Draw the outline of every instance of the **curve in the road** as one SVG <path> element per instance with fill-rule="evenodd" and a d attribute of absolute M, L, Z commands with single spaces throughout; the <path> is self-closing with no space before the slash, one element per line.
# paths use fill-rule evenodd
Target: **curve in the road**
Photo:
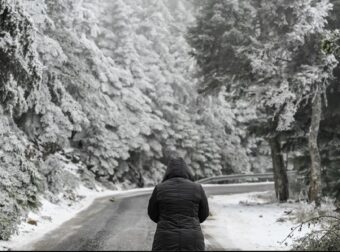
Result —
<path fill-rule="evenodd" d="M 62 224 L 59 228 L 47 234 L 40 240 L 29 246 L 21 249 L 26 250 L 51 251 L 75 251 L 116 250 L 137 250 L 141 251 L 146 250 L 151 250 L 152 243 L 156 225 L 147 217 L 147 205 L 151 190 L 138 193 L 126 194 L 115 196 L 113 201 L 111 196 L 98 199 L 87 209 L 78 214 L 76 217 Z M 207 195 L 215 195 L 265 191 L 273 190 L 273 183 L 257 183 L 259 184 L 239 185 L 214 185 L 204 186 Z M 205 238 L 209 241 L 208 250 L 224 250 L 208 233 Z"/>

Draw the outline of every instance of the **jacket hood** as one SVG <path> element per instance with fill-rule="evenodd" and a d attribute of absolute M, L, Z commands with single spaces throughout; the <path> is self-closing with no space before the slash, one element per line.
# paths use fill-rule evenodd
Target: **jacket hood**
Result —
<path fill-rule="evenodd" d="M 166 172 L 163 179 L 163 182 L 167 180 L 175 177 L 179 177 L 191 180 L 192 181 L 194 181 L 194 179 L 193 175 L 187 166 L 183 158 L 173 158 L 169 161 Z"/>

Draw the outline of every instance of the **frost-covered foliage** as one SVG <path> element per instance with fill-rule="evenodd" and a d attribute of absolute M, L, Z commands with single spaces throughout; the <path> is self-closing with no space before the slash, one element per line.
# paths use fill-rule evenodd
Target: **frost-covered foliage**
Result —
<path fill-rule="evenodd" d="M 328 0 L 290 1 L 244 1 L 240 2 L 215 0 L 217 1 L 204 1 L 199 14 L 197 23 L 190 29 L 188 40 L 194 49 L 192 53 L 195 57 L 200 68 L 200 73 L 203 77 L 202 86 L 202 92 L 208 92 L 225 86 L 237 96 L 254 95 L 260 109 L 265 109 L 271 118 L 278 116 L 278 120 L 274 130 L 283 131 L 291 129 L 295 120 L 294 116 L 302 102 L 314 95 L 316 91 L 321 89 L 325 92 L 326 82 L 332 75 L 332 71 L 337 63 L 334 56 L 323 54 L 320 46 L 322 38 L 325 34 L 326 19 L 332 7 Z M 254 94 L 249 94 L 249 89 L 254 90 Z"/>
<path fill-rule="evenodd" d="M 21 214 L 23 214 L 24 210 L 37 207 L 39 204 L 37 197 L 37 193 L 42 186 L 42 178 L 38 170 L 39 165 L 34 148 L 33 149 L 25 136 L 17 127 L 12 119 L 4 115 L 2 109 L 0 109 L 0 165 L 1 169 L 0 176 L 0 211 L 0 239 L 8 239 L 15 229 L 13 225 L 19 222 Z"/>
<path fill-rule="evenodd" d="M 0 28 L 1 35 L 0 38 L 0 58 L 1 62 L 0 69 L 0 79 L 1 83 L 0 90 L 0 101 L 3 108 L 2 113 L 7 113 L 11 118 L 19 119 L 25 113 L 34 106 L 34 91 L 38 89 L 41 76 L 41 71 L 34 42 L 34 29 L 32 24 L 21 8 L 13 4 L 10 4 L 5 1 L 1 1 L 0 10 L 1 19 Z"/>
<path fill-rule="evenodd" d="M 16 122 L 20 120 L 21 116 L 34 107 L 34 90 L 38 90 L 41 77 L 40 64 L 38 63 L 36 49 L 34 43 L 34 36 L 32 24 L 20 7 L 10 4 L 6 1 L 0 1 L 0 86 L 0 202 L 0 239 L 8 239 L 15 230 L 15 224 L 19 222 L 20 215 L 29 208 L 38 206 L 37 195 L 41 182 L 41 178 L 38 171 L 38 164 L 34 154 L 31 152 L 30 143 L 25 135 L 18 127 Z"/>
<path fill-rule="evenodd" d="M 303 222 L 297 226 L 293 230 L 294 232 L 299 231 L 312 227 L 319 226 L 320 228 L 307 232 L 307 234 L 300 238 L 295 240 L 294 244 L 293 249 L 297 251 L 338 251 L 340 248 L 340 242 L 339 238 L 340 234 L 340 220 L 339 215 L 335 214 L 331 214 L 327 215 L 323 215 L 315 217 Z"/>
<path fill-rule="evenodd" d="M 0 239 L 7 239 L 15 230 L 15 224 L 28 208 L 38 206 L 38 193 L 42 193 L 52 201 L 57 202 L 59 197 L 74 198 L 73 191 L 81 181 L 92 188 L 94 179 L 113 189 L 118 182 L 128 187 L 152 185 L 161 180 L 166 166 L 165 149 L 175 149 L 187 160 L 197 179 L 226 172 L 242 172 L 251 170 L 245 149 L 241 144 L 240 136 L 234 136 L 233 132 L 236 128 L 234 113 L 222 96 L 218 100 L 202 101 L 196 91 L 197 80 L 194 75 L 195 63 L 189 54 L 189 46 L 184 37 L 188 24 L 193 21 L 193 7 L 191 1 L 178 1 L 122 0 L 118 1 L 70 0 L 53 1 L 41 0 L 9 1 L 0 0 L 0 121 L 1 125 L 0 170 L 1 203 L 0 224 Z M 73 167 L 70 171 L 70 162 L 74 163 Z"/>
<path fill-rule="evenodd" d="M 288 184 L 286 172 L 289 162 L 288 154 L 299 155 L 301 145 L 304 145 L 304 163 L 312 172 L 303 176 L 311 177 L 309 198 L 314 201 L 320 193 L 318 181 L 321 162 L 319 156 L 318 141 L 319 127 L 322 110 L 321 100 L 327 106 L 326 90 L 332 80 L 338 61 L 332 53 L 326 53 L 323 49 L 325 38 L 328 43 L 328 52 L 336 50 L 328 38 L 331 34 L 327 29 L 327 19 L 333 6 L 328 0 L 266 1 L 202 0 L 197 4 L 199 8 L 196 21 L 189 30 L 187 40 L 192 47 L 192 54 L 196 60 L 199 68 L 197 72 L 200 77 L 200 92 L 208 94 L 221 92 L 222 87 L 226 89 L 228 100 L 232 107 L 238 108 L 239 104 L 253 104 L 255 119 L 241 120 L 240 129 L 252 134 L 243 134 L 247 137 L 242 146 L 248 146 L 248 154 L 255 150 L 263 153 L 271 153 L 273 166 L 264 160 L 265 169 L 273 167 L 275 177 L 275 186 L 278 199 L 288 200 Z M 258 153 L 254 159 L 248 156 L 250 160 L 261 163 Z M 268 141 L 270 148 L 266 144 L 264 140 Z M 286 152 L 285 158 L 282 151 Z"/>
<path fill-rule="evenodd" d="M 171 127 L 173 122 L 166 117 L 167 109 L 164 104 L 172 103 L 171 112 L 173 116 L 177 112 L 178 122 L 183 115 L 186 119 L 191 128 L 199 127 L 184 106 L 195 99 L 189 99 L 190 95 L 195 98 L 194 86 L 195 82 L 190 74 L 193 62 L 189 60 L 188 48 L 183 37 L 185 21 L 191 19 L 184 15 L 185 7 L 179 2 L 168 7 L 163 1 L 148 7 L 149 1 L 119 1 L 115 2 L 103 1 L 99 4 L 92 1 L 78 1 L 44 2 L 38 0 L 23 3 L 41 33 L 37 40 L 39 53 L 46 69 L 43 78 L 43 85 L 35 112 L 40 115 L 38 119 L 33 115 L 25 120 L 25 130 L 32 136 L 38 136 L 39 143 L 53 153 L 71 144 L 81 156 L 83 160 L 99 180 L 108 180 L 114 183 L 128 181 L 143 186 L 143 178 L 149 181 L 159 181 L 164 167 L 161 163 L 163 146 L 175 129 Z M 210 128 L 204 128 L 199 136 L 198 142 L 186 148 L 196 149 L 196 145 L 200 142 L 200 152 L 205 152 L 205 148 L 220 152 L 220 148 L 215 144 L 213 139 L 207 140 L 203 133 Z M 177 26 L 172 23 L 177 16 L 181 16 Z M 214 169 L 219 173 L 222 165 L 218 164 Z M 174 146 L 180 146 L 180 135 Z M 155 168 L 160 175 L 154 177 Z M 204 169 L 205 164 L 201 163 L 199 169 Z"/>
<path fill-rule="evenodd" d="M 190 73 L 193 63 L 187 54 L 188 46 L 183 38 L 184 28 L 174 21 L 185 9 L 180 2 L 172 6 L 171 14 L 166 3 L 162 1 L 152 4 L 148 1 L 103 1 L 98 6 L 91 1 L 85 1 L 81 8 L 73 2 L 66 1 L 62 4 L 50 3 L 50 10 L 64 9 L 61 11 L 54 11 L 49 14 L 52 20 L 62 20 L 61 25 L 56 23 L 54 37 L 58 40 L 68 59 L 78 63 L 65 71 L 81 72 L 76 81 L 83 82 L 80 86 L 67 76 L 63 76 L 63 82 L 66 86 L 71 82 L 74 87 L 68 91 L 81 104 L 91 124 L 84 131 L 74 134 L 73 143 L 83 146 L 80 151 L 90 168 L 96 175 L 97 179 L 115 182 L 129 181 L 141 186 L 152 181 L 159 181 L 164 168 L 162 163 L 163 148 L 169 145 L 180 151 L 184 147 L 183 155 L 188 157 L 197 152 L 211 157 L 195 163 L 198 177 L 210 174 L 219 174 L 221 170 L 221 148 L 209 134 L 210 128 L 195 124 L 196 117 L 189 112 L 187 106 L 195 101 L 196 96 L 194 88 L 195 82 Z M 80 58 L 73 48 L 79 48 L 84 56 Z M 73 29 L 73 37 L 63 35 Z M 83 13 L 81 23 L 78 16 L 79 11 Z M 65 24 L 73 25 L 65 31 Z M 187 138 L 187 142 L 183 143 L 183 138 Z M 65 16 L 65 11 L 71 15 Z M 228 141 L 227 135 L 223 138 Z M 80 92 L 87 94 L 81 96 Z M 90 70 L 91 76 L 87 75 Z"/>

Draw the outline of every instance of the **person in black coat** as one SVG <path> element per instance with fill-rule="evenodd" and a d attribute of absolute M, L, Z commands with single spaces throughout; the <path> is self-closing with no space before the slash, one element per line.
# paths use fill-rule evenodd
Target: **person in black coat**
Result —
<path fill-rule="evenodd" d="M 157 222 L 157 227 L 152 248 L 153 251 L 164 250 L 188 250 L 201 251 L 205 250 L 204 237 L 199 224 L 205 221 L 209 214 L 209 208 L 206 195 L 201 185 L 193 182 L 193 176 L 186 165 L 185 161 L 181 158 L 172 158 L 169 162 L 163 181 L 155 187 L 149 201 L 148 210 L 148 214 L 152 221 Z"/>

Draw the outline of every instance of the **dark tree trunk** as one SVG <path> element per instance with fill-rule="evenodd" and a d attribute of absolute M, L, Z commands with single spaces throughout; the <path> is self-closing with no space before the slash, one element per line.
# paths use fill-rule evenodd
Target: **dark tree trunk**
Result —
<path fill-rule="evenodd" d="M 269 141 L 270 143 L 272 160 L 274 175 L 274 180 L 276 196 L 280 203 L 281 202 L 285 202 L 287 201 L 289 197 L 288 180 L 286 168 L 284 164 L 284 162 L 283 155 L 281 149 L 281 145 L 278 136 L 273 136 Z"/>
<path fill-rule="evenodd" d="M 321 205 L 321 160 L 317 142 L 322 111 L 321 96 L 320 92 L 318 92 L 315 97 L 312 106 L 312 115 L 309 136 L 309 150 L 311 159 L 310 170 L 310 181 L 308 197 L 309 197 L 309 202 L 314 202 L 317 207 Z"/>

